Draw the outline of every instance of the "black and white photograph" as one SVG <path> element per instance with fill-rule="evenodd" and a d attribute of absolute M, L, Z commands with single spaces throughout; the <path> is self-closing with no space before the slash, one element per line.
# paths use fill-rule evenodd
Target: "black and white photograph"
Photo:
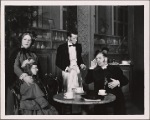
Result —
<path fill-rule="evenodd" d="M 13 118 L 22 119 L 94 119 L 150 119 L 149 116 L 149 1 L 94 1 L 1 1 L 1 119 L 15 119 Z"/>

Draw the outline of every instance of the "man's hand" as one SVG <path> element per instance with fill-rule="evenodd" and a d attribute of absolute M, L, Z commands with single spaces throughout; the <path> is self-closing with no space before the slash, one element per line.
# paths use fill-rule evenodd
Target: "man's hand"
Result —
<path fill-rule="evenodd" d="M 86 70 L 86 66 L 83 64 L 80 65 L 80 66 L 82 70 Z"/>
<path fill-rule="evenodd" d="M 91 65 L 89 69 L 94 69 L 97 65 L 97 63 L 95 59 L 92 61 L 91 60 Z"/>
<path fill-rule="evenodd" d="M 31 76 L 28 76 L 24 77 L 23 81 L 27 83 L 28 86 L 30 86 L 30 84 L 33 84 L 33 78 Z"/>
<path fill-rule="evenodd" d="M 71 68 L 67 66 L 65 70 L 65 72 L 70 72 L 71 70 Z"/>
<path fill-rule="evenodd" d="M 116 80 L 112 78 L 109 78 L 113 81 L 108 83 L 108 87 L 112 89 L 118 86 L 120 86 L 120 84 L 119 80 Z"/>

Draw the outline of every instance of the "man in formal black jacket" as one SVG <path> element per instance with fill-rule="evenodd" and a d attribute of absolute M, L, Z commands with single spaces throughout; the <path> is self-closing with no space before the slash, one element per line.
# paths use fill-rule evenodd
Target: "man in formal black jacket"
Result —
<path fill-rule="evenodd" d="M 72 72 L 73 74 L 72 70 L 74 70 L 78 73 L 76 74 L 79 75 L 80 71 L 80 69 L 81 69 L 85 70 L 86 68 L 86 67 L 83 62 L 81 54 L 82 53 L 82 49 L 81 44 L 77 43 L 77 32 L 68 32 L 67 35 L 67 40 L 69 40 L 65 43 L 59 46 L 57 50 L 56 61 L 56 66 L 60 68 L 62 70 L 63 84 L 65 88 L 63 89 L 67 90 L 69 88 L 67 88 L 70 84 L 70 88 L 73 84 L 75 85 L 71 87 L 73 87 L 78 86 L 76 82 L 75 81 L 71 82 L 70 82 L 73 78 L 71 77 L 71 73 L 73 76 Z M 78 77 L 80 76 L 76 76 Z M 80 78 L 76 78 L 78 79 Z"/>

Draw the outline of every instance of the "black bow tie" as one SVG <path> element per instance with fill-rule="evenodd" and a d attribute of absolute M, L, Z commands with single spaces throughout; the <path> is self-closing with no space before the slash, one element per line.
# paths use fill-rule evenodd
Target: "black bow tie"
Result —
<path fill-rule="evenodd" d="M 69 47 L 73 46 L 74 47 L 77 45 L 75 44 L 71 45 L 69 45 Z"/>

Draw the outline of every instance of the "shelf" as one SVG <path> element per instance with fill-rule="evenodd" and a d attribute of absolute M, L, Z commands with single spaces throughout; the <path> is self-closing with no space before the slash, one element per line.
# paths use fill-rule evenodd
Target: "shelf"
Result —
<path fill-rule="evenodd" d="M 108 55 L 128 55 L 128 53 L 108 53 Z"/>
<path fill-rule="evenodd" d="M 56 43 L 63 43 L 67 41 L 55 41 L 57 40 L 51 42 Z"/>
<path fill-rule="evenodd" d="M 105 45 L 110 46 L 108 45 L 113 46 L 119 46 L 119 44 L 105 44 L 93 43 L 96 45 Z"/>
<path fill-rule="evenodd" d="M 118 38 L 122 38 L 124 36 L 119 36 L 111 35 L 101 34 L 97 34 L 97 33 L 93 35 L 98 36 L 111 37 Z"/>
<path fill-rule="evenodd" d="M 60 32 L 68 32 L 66 30 L 56 29 L 51 29 L 51 31 Z"/>
<path fill-rule="evenodd" d="M 108 45 L 115 46 L 119 46 L 119 44 L 106 44 Z"/>
<path fill-rule="evenodd" d="M 50 31 L 50 29 L 48 29 L 37 27 L 30 27 L 30 29 L 33 29 L 46 31 Z"/>
<path fill-rule="evenodd" d="M 108 44 L 104 44 L 94 43 L 96 45 L 106 45 Z"/>
<path fill-rule="evenodd" d="M 46 40 L 45 38 L 43 38 L 35 40 L 35 42 L 51 42 L 51 40 L 49 39 Z"/>
<path fill-rule="evenodd" d="M 44 51 L 42 52 L 47 51 L 55 51 L 56 49 L 51 48 L 45 49 L 41 49 L 31 48 L 32 51 L 37 51 L 35 52 Z"/>
<path fill-rule="evenodd" d="M 52 39 L 52 41 L 49 39 L 47 40 L 43 38 L 44 39 L 39 39 L 34 41 L 37 42 L 49 42 L 58 43 L 62 43 L 67 41 L 53 41 Z"/>

